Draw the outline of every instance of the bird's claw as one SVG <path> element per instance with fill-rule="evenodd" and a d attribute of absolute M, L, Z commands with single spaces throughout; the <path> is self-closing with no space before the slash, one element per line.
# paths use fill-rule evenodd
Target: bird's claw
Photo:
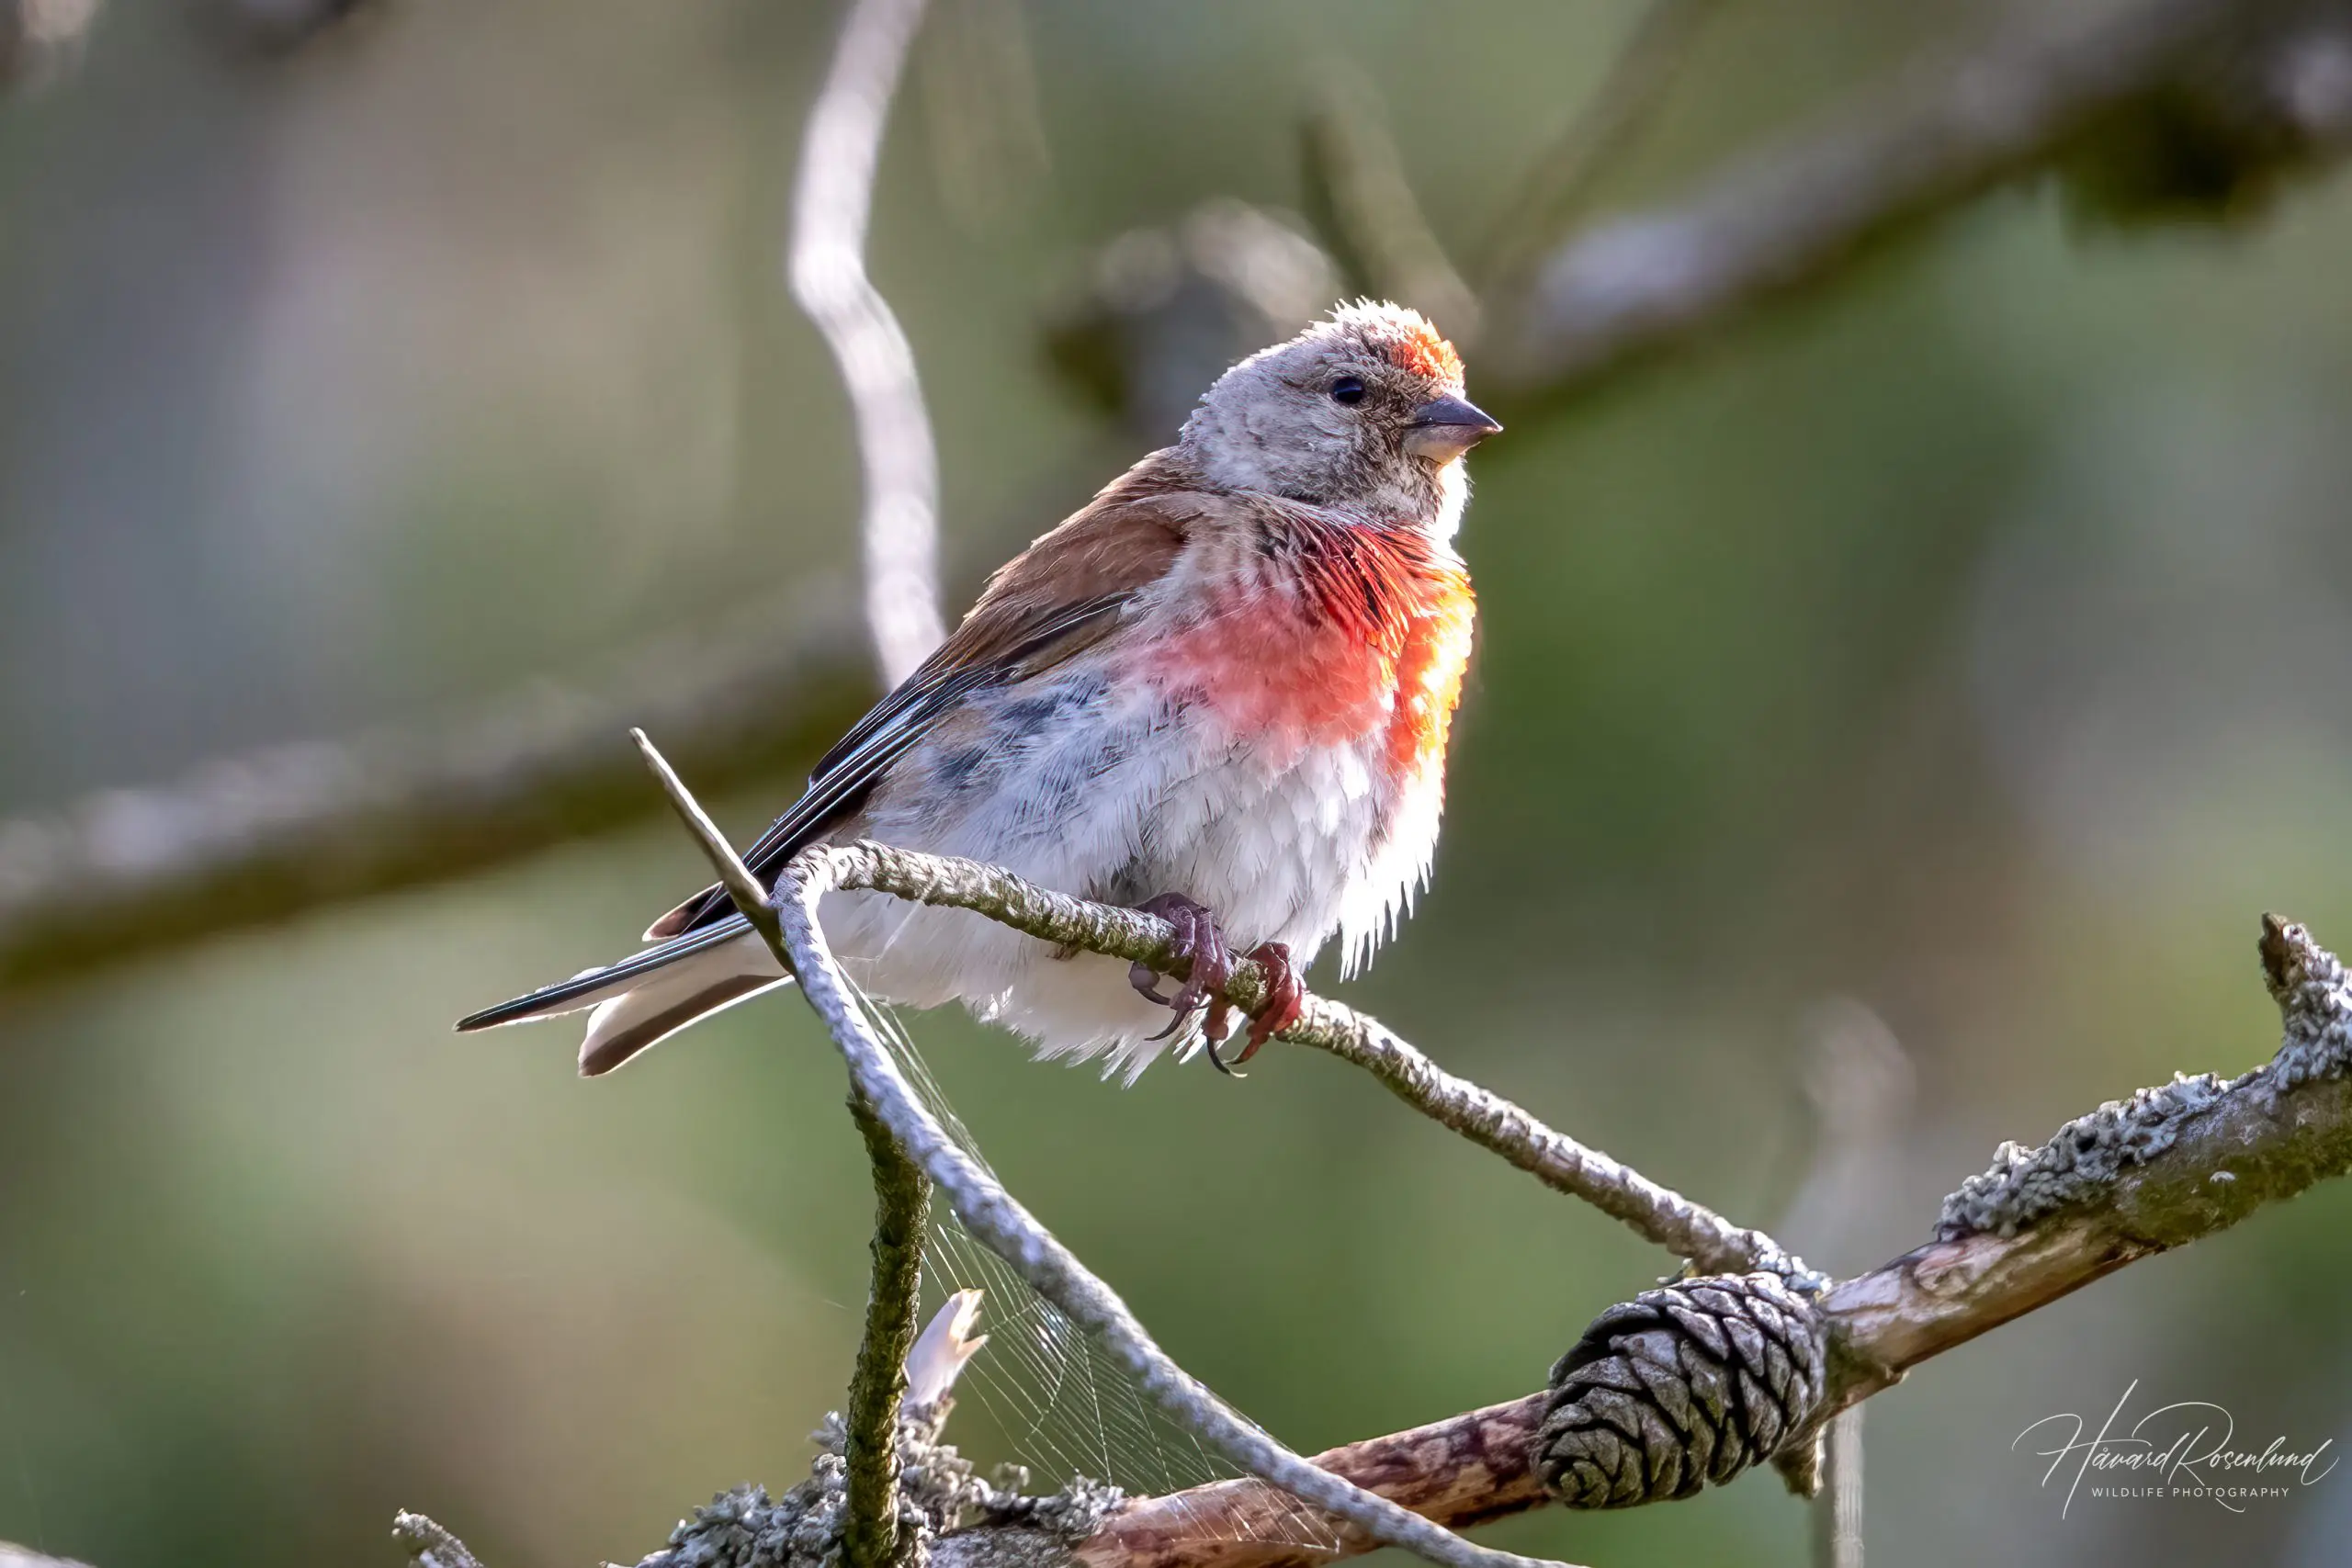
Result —
<path fill-rule="evenodd" d="M 1174 929 L 1170 955 L 1189 963 L 1189 973 L 1172 998 L 1161 995 L 1158 988 L 1159 974 L 1147 964 L 1131 964 L 1130 981 L 1138 994 L 1174 1011 L 1169 1027 L 1149 1038 L 1157 1041 L 1171 1037 L 1204 1003 L 1209 1009 L 1207 1025 L 1213 1033 L 1227 1014 L 1220 990 L 1233 972 L 1232 954 L 1209 908 L 1181 894 L 1162 894 L 1136 906 L 1138 910 L 1166 919 Z"/>
<path fill-rule="evenodd" d="M 1246 956 L 1260 964 L 1265 972 L 1268 992 L 1267 1004 L 1251 1021 L 1244 1047 L 1235 1059 L 1236 1064 L 1246 1064 L 1270 1038 L 1296 1023 L 1303 1013 L 1306 992 L 1287 944 L 1270 941 L 1251 950 Z"/>
<path fill-rule="evenodd" d="M 1190 972 L 1172 998 L 1159 993 L 1158 972 L 1141 962 L 1131 964 L 1130 980 L 1138 994 L 1174 1011 L 1170 1026 L 1149 1038 L 1164 1041 L 1178 1032 L 1196 1010 L 1206 1009 L 1203 1025 L 1206 1053 L 1216 1070 L 1235 1077 L 1234 1066 L 1248 1062 L 1271 1037 L 1298 1021 L 1306 994 L 1285 943 L 1263 942 L 1245 955 L 1265 968 L 1269 989 L 1268 1006 L 1251 1021 L 1243 1050 L 1228 1064 L 1217 1047 L 1230 1028 L 1232 1007 L 1222 992 L 1237 964 L 1211 910 L 1183 895 L 1163 894 L 1136 907 L 1167 920 L 1176 929 L 1170 954 L 1190 963 Z"/>

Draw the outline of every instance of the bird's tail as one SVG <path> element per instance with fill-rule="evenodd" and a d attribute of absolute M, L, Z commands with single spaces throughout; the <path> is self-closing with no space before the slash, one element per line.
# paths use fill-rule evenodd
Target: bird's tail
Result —
<path fill-rule="evenodd" d="M 763 944 L 739 917 L 642 951 L 613 965 L 590 971 L 459 1020 L 457 1030 L 469 1032 L 593 1009 L 580 1055 L 580 1072 L 587 1077 L 605 1074 L 691 1023 L 786 980 Z"/>

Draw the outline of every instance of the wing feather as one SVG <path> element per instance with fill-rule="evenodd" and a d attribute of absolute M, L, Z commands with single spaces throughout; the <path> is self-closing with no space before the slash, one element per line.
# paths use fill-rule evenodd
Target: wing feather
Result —
<path fill-rule="evenodd" d="M 1189 523 L 1207 510 L 1210 498 L 1189 494 L 1147 461 L 996 574 L 956 631 L 898 688 L 875 706 L 819 761 L 801 797 L 745 852 L 747 865 L 769 883 L 791 858 L 854 812 L 888 771 L 977 692 L 1026 679 L 1073 656 L 1108 635 L 1136 596 L 1163 577 L 1184 546 Z M 732 913 L 725 890 L 713 886 L 684 901 L 648 928 L 646 941 L 663 941 L 709 926 Z"/>

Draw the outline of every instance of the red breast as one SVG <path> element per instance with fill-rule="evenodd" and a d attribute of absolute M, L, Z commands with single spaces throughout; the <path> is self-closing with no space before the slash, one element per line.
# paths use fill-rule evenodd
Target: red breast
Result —
<path fill-rule="evenodd" d="M 1203 622 L 1157 649 L 1149 660 L 1159 680 L 1200 689 L 1222 719 L 1238 732 L 1300 747 L 1347 743 L 1385 728 L 1386 764 L 1398 780 L 1440 768 L 1472 642 L 1476 600 L 1461 561 L 1420 535 L 1331 523 L 1304 524 L 1287 593 L 1254 581 L 1214 592 L 1211 612 Z"/>

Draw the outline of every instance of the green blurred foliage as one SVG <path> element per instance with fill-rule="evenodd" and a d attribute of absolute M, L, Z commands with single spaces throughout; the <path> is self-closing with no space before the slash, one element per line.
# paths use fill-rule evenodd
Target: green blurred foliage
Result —
<path fill-rule="evenodd" d="M 1995 197 L 1837 290 L 1482 450 L 1465 542 L 1487 612 L 1435 886 L 1394 951 L 1346 992 L 1450 1064 L 1744 1220 L 1775 1222 L 1805 1168 L 1804 1013 L 1833 994 L 1876 1009 L 1917 1063 L 1918 1108 L 1849 1233 L 1789 1240 L 1849 1269 L 1905 1247 L 1988 1149 L 2172 1071 L 2246 1066 L 2274 1030 L 2251 950 L 2266 906 L 2352 943 L 2343 804 L 2352 796 L 2351 196 L 2323 184 L 2247 233 L 2075 234 L 2046 191 Z M 832 33 L 830 6 L 404 3 L 287 59 L 236 57 L 156 0 L 117 0 L 72 71 L 0 108 L 0 807 L 28 809 L 243 745 L 445 710 L 854 561 L 854 461 L 831 367 L 780 289 L 779 233 L 797 124 Z M 699 874 L 681 835 L 653 821 L 464 886 L 366 905 L 8 1002 L 0 1016 L 0 1534 L 116 1568 L 384 1562 L 394 1507 L 435 1513 L 497 1564 L 635 1560 L 692 1501 L 741 1479 L 795 1480 L 854 1344 L 867 1201 L 836 1059 L 789 998 L 736 1010 L 611 1082 L 574 1081 L 566 1029 L 457 1040 L 456 1013 L 608 955 Z M 875 265 L 923 359 L 959 592 L 1134 454 L 1046 368 L 1039 329 L 1102 240 L 1216 195 L 1295 202 L 1294 120 L 1328 54 L 1371 72 L 1440 235 L 1465 246 L 1600 72 L 1627 6 L 1024 4 L 1041 164 L 937 160 L 941 141 L 1020 149 L 1020 130 L 928 123 L 991 101 L 988 88 L 905 97 L 876 205 Z M 1657 1255 L 1428 1126 L 1330 1062 L 1272 1053 L 1245 1084 L 1164 1067 L 1125 1093 L 942 1015 L 917 1036 L 999 1169 L 1214 1386 L 1307 1450 L 1525 1392 L 1595 1311 L 1650 1281 Z M 2239 1517 L 2202 1504 L 2060 1515 L 2011 1438 L 2052 1411 L 2104 1409 L 2123 1390 L 2227 1404 L 2243 1432 L 2352 1441 L 2343 1190 L 2330 1190 L 2002 1331 L 1871 1405 L 1871 1539 L 1901 1563 L 2343 1562 L 2352 1476 Z M 1973 19 L 1973 9 L 1770 0 L 1722 9 L 1658 132 L 1606 186 L 1611 207 L 1657 200 Z M 1602 1564 L 1804 1562 L 1804 1511 L 1760 1477 L 1693 1503 L 1606 1517 L 1532 1517 L 1492 1530 L 1497 1543 Z M 790 792 L 783 779 L 725 814 L 749 830 Z M 991 1458 L 1008 1444 L 975 1407 L 956 1434 Z"/>

